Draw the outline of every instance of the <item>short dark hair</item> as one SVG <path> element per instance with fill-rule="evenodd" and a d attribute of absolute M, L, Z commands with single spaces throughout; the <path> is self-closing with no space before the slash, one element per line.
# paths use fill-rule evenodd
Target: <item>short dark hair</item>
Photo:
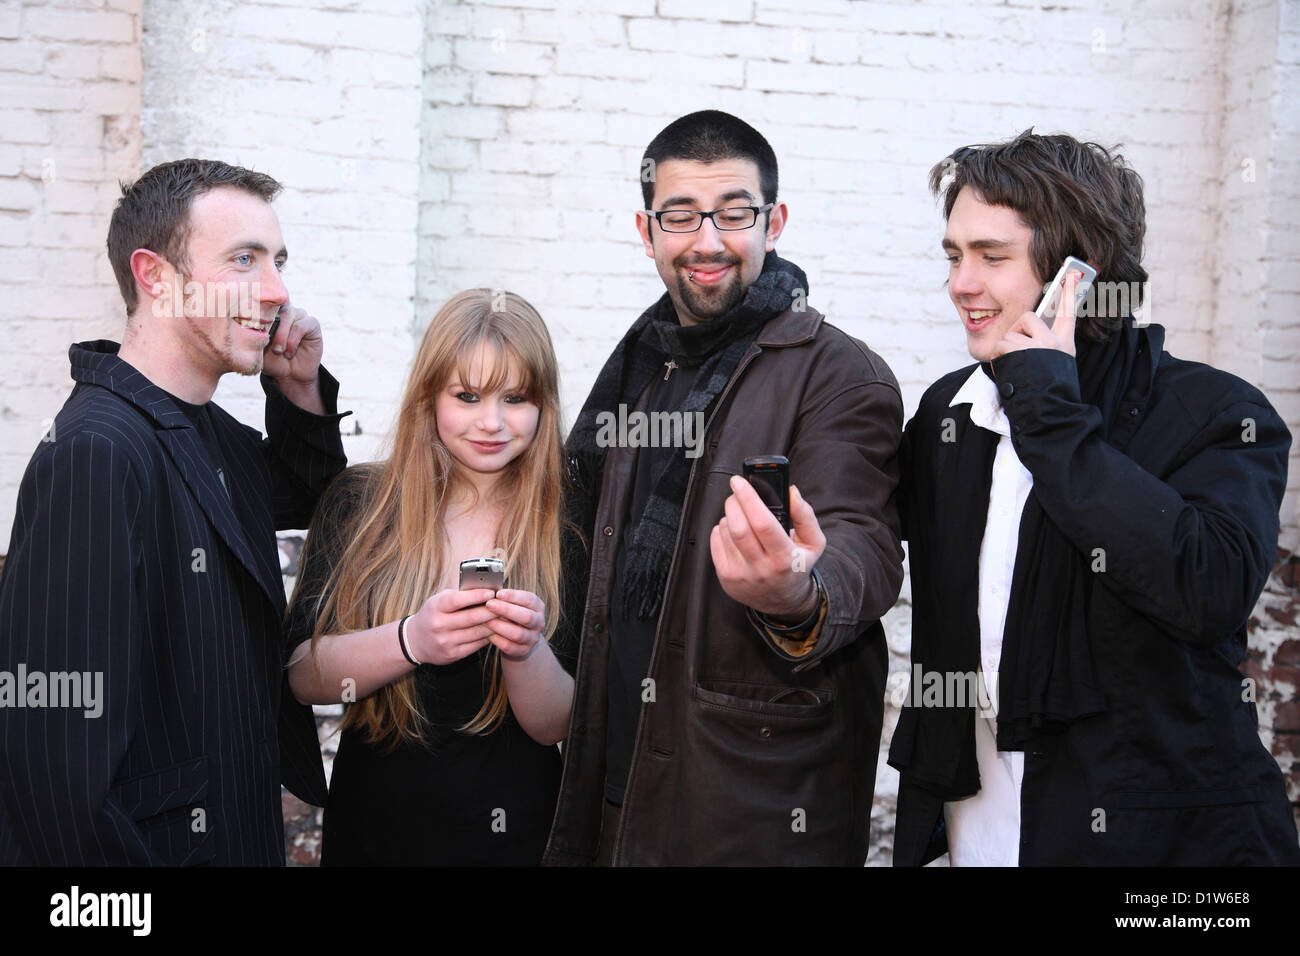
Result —
<path fill-rule="evenodd" d="M 1145 210 L 1142 179 L 1113 147 L 1110 151 L 1094 142 L 1081 142 L 1066 134 L 1034 134 L 1032 127 L 1007 142 L 959 148 L 930 170 L 929 183 L 932 193 L 943 196 L 946 221 L 962 188 L 969 186 L 988 204 L 1011 207 L 1033 231 L 1028 253 L 1041 283 L 1053 278 L 1067 255 L 1090 261 L 1098 270 L 1098 282 L 1144 283 L 1149 275 L 1141 264 L 1145 231 Z M 1091 339 L 1102 340 L 1121 324 L 1122 316 L 1096 314 L 1080 317 L 1078 328 Z"/>
<path fill-rule="evenodd" d="M 215 188 L 234 187 L 271 202 L 282 189 L 281 184 L 268 175 L 218 161 L 189 158 L 154 166 L 132 184 L 121 183 L 122 195 L 112 215 L 107 240 L 108 255 L 129 315 L 138 305 L 138 295 L 129 260 L 136 249 L 147 249 L 163 257 L 178 270 L 187 270 L 186 251 L 189 234 L 189 209 L 195 198 Z"/>
<path fill-rule="evenodd" d="M 643 208 L 650 209 L 653 201 L 655 182 L 653 176 L 645 173 L 664 161 L 672 159 L 708 163 L 740 158 L 753 161 L 757 166 L 764 203 L 775 203 L 778 189 L 778 169 L 775 153 L 764 137 L 753 127 L 733 115 L 718 110 L 706 110 L 689 114 L 670 123 L 648 145 L 642 159 L 642 178 Z"/>

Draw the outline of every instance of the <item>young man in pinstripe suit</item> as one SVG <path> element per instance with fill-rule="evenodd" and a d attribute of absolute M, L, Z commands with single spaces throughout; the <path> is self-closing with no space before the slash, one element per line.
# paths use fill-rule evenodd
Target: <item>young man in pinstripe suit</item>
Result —
<path fill-rule="evenodd" d="M 124 343 L 86 342 L 69 349 L 75 388 L 25 471 L 0 592 L 0 671 L 27 675 L 0 693 L 0 863 L 23 865 L 281 865 L 284 858 L 279 784 L 318 804 L 324 800 L 324 780 L 311 714 L 284 691 L 281 622 L 285 606 L 274 529 L 306 527 L 320 492 L 345 465 L 336 412 L 337 382 L 320 366 L 323 339 L 318 321 L 290 304 L 280 273 L 288 256 L 271 203 L 282 187 L 270 177 L 218 162 L 189 159 L 154 167 L 124 191 L 109 228 L 108 251 L 128 312 Z M 263 372 L 268 438 L 236 421 L 210 400 L 222 374 Z M 50 680 L 69 673 L 103 680 L 99 711 L 69 707 L 44 692 Z"/>

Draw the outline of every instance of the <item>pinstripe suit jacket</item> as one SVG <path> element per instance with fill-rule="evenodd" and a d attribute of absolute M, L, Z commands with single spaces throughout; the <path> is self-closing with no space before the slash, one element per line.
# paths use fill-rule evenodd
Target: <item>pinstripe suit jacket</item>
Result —
<path fill-rule="evenodd" d="M 323 804 L 324 781 L 312 715 L 288 695 L 281 635 L 285 603 L 274 530 L 306 527 L 319 494 L 345 463 L 336 414 L 317 416 L 296 407 L 265 377 L 267 439 L 212 405 L 213 423 L 225 456 L 227 492 L 196 429 L 165 392 L 117 357 L 116 342 L 74 344 L 69 353 L 76 386 L 26 470 L 0 590 L 0 671 L 28 673 L 25 704 L 34 701 L 30 674 L 102 673 L 100 715 L 85 706 L 16 706 L 12 699 L 0 711 L 0 863 L 58 865 L 192 864 L 283 865 L 280 779 L 302 798 Z M 321 394 L 328 412 L 335 411 L 338 383 L 321 369 Z"/>

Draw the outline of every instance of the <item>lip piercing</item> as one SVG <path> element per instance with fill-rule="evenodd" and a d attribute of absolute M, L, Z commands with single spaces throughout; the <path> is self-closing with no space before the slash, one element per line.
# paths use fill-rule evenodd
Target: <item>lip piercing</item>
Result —
<path fill-rule="evenodd" d="M 688 277 L 688 280 L 693 281 L 694 275 L 695 275 L 695 271 L 691 271 Z"/>

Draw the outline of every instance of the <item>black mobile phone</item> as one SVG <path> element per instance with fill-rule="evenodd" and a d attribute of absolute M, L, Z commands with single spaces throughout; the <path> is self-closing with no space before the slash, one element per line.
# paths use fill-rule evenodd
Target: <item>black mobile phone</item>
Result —
<path fill-rule="evenodd" d="M 786 457 L 778 455 L 747 457 L 743 462 L 743 475 L 757 491 L 761 500 L 772 512 L 788 533 L 792 527 L 789 502 L 789 462 Z"/>
<path fill-rule="evenodd" d="M 460 563 L 460 571 L 459 590 L 467 590 L 485 588 L 495 591 L 504 588 L 505 565 L 501 559 L 487 557 L 465 560 Z"/>

